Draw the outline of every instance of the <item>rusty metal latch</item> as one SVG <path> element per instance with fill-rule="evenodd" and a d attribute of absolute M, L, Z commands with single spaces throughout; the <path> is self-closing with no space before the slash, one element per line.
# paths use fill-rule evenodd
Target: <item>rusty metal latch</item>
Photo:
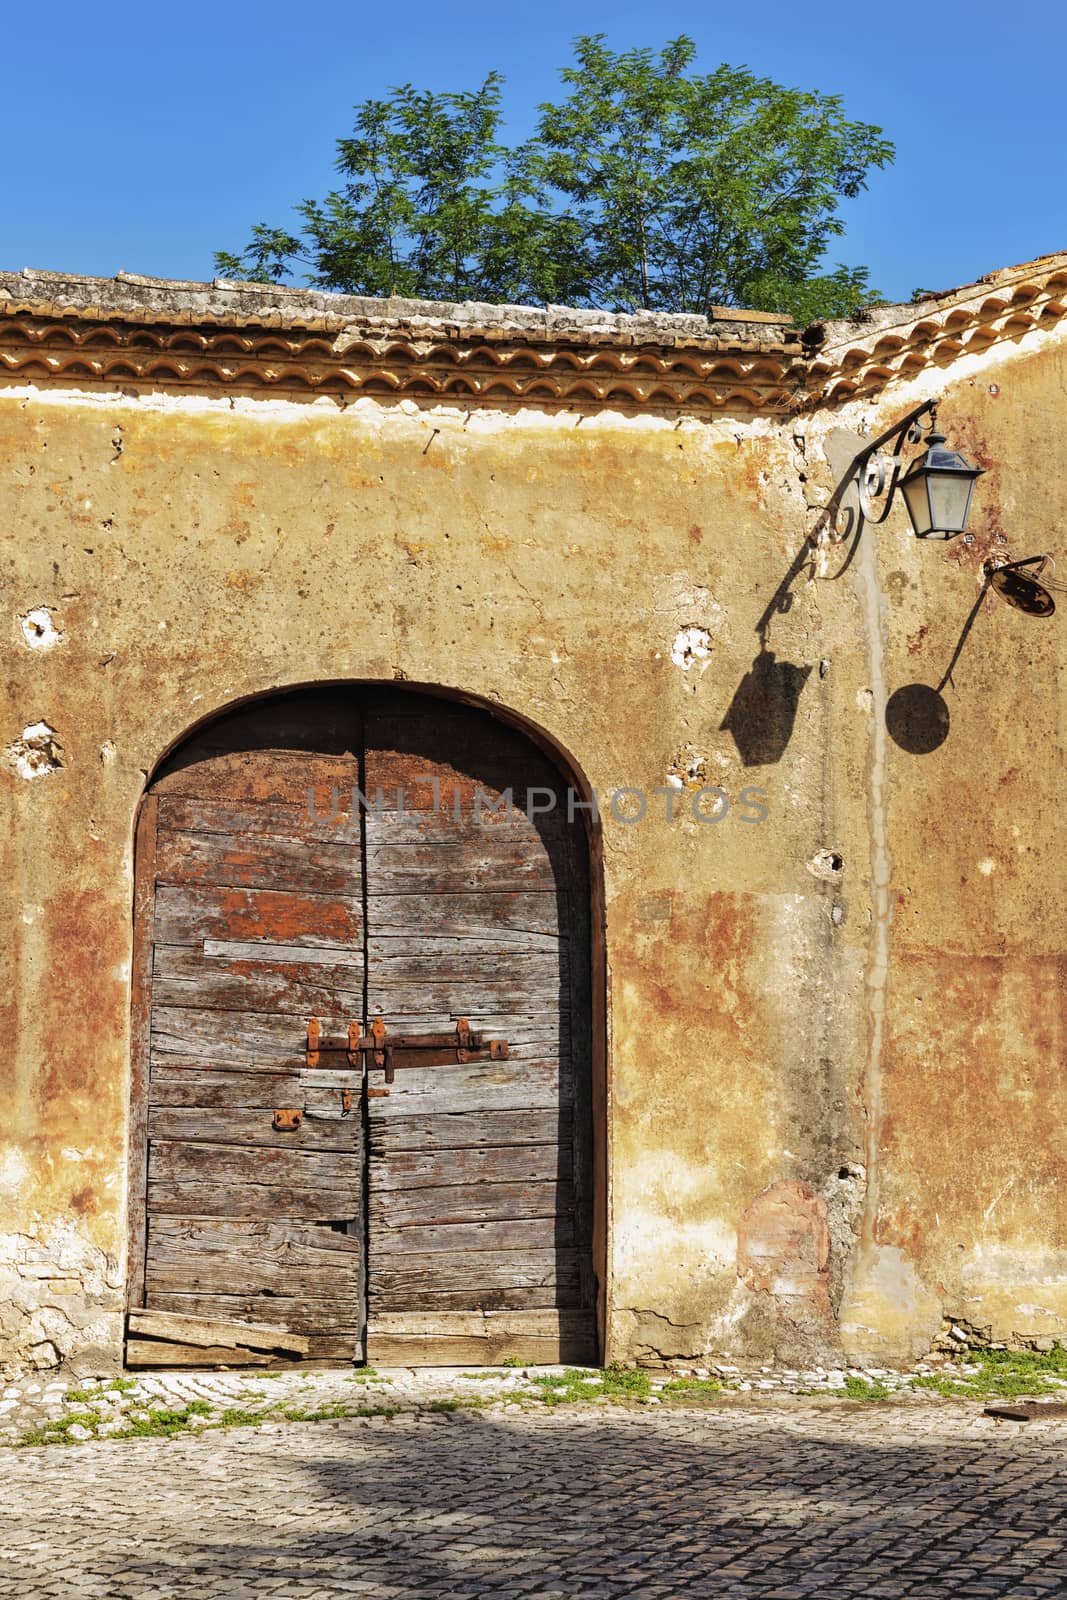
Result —
<path fill-rule="evenodd" d="M 287 1132 L 293 1132 L 299 1129 L 302 1121 L 302 1110 L 295 1108 L 275 1108 L 273 1115 L 273 1126 L 276 1131 Z"/>
<path fill-rule="evenodd" d="M 491 1060 L 507 1059 L 509 1054 L 508 1040 L 489 1039 L 471 1030 L 469 1020 L 463 1016 L 457 1020 L 454 1032 L 440 1033 L 389 1035 L 383 1017 L 374 1017 L 368 1034 L 357 1039 L 357 1048 L 368 1057 L 367 1066 L 384 1069 L 386 1082 L 393 1083 L 397 1069 L 396 1052 L 455 1051 L 457 1061 L 462 1064 L 474 1057 L 488 1055 Z M 418 1067 L 421 1062 L 401 1063 Z"/>
<path fill-rule="evenodd" d="M 319 1018 L 310 1018 L 307 1025 L 306 1066 L 310 1068 L 345 1064 L 362 1070 L 363 1060 L 367 1068 L 383 1071 L 386 1085 L 393 1084 L 398 1065 L 416 1067 L 426 1064 L 418 1060 L 397 1062 L 396 1055 L 426 1051 L 454 1053 L 456 1063 L 465 1064 L 473 1058 L 488 1056 L 493 1061 L 508 1059 L 509 1045 L 507 1040 L 486 1038 L 482 1033 L 473 1031 L 466 1016 L 458 1018 L 453 1032 L 389 1035 L 384 1017 L 374 1016 L 365 1035 L 356 1022 L 349 1023 L 346 1038 L 323 1038 Z M 352 1090 L 342 1087 L 342 1116 L 347 1116 L 352 1110 Z M 368 1097 L 388 1096 L 387 1088 L 366 1088 Z"/>

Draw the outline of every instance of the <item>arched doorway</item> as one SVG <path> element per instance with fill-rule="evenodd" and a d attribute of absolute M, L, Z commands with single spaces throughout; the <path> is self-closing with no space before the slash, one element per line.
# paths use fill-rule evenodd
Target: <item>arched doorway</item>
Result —
<path fill-rule="evenodd" d="M 527 736 L 481 708 L 398 687 L 350 685 L 290 692 L 238 708 L 201 729 L 168 758 L 149 786 L 137 829 L 129 1363 L 139 1365 L 297 1357 L 436 1364 L 597 1359 L 593 1226 L 589 862 L 585 831 L 569 808 L 565 777 Z"/>

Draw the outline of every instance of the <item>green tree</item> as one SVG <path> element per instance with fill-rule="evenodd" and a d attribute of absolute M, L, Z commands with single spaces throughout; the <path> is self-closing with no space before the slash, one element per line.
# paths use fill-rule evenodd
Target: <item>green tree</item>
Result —
<path fill-rule="evenodd" d="M 825 266 L 828 245 L 843 232 L 838 205 L 865 187 L 869 172 L 890 162 L 894 148 L 873 125 L 847 120 L 839 97 L 785 88 L 726 64 L 703 76 L 692 70 L 697 47 L 684 35 L 659 50 L 611 52 L 600 35 L 576 40 L 575 63 L 562 71 L 567 97 L 541 106 L 534 136 L 512 148 L 500 141 L 502 77 L 494 72 L 475 92 L 436 95 L 406 86 L 358 106 L 353 136 L 339 141 L 337 166 L 344 183 L 323 200 L 300 203 L 301 231 L 257 226 L 245 251 L 215 257 L 223 274 L 260 281 L 284 281 L 303 268 L 311 285 L 357 293 L 705 312 L 719 304 L 789 312 L 800 322 L 852 313 L 875 298 L 864 267 Z"/>

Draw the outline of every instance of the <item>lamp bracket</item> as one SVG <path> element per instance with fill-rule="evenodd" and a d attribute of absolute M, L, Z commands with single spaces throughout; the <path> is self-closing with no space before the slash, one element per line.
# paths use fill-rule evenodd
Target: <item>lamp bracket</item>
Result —
<path fill-rule="evenodd" d="M 904 462 L 901 453 L 905 443 L 915 444 L 936 428 L 938 400 L 927 400 L 912 410 L 899 422 L 865 446 L 854 458 L 852 468 L 858 490 L 860 511 L 864 521 L 877 525 L 885 521 L 891 507 L 894 494 Z M 885 499 L 879 510 L 875 504 L 883 495 Z M 923 427 L 923 417 L 929 417 L 929 422 Z M 884 448 L 887 444 L 891 447 L 887 454 Z"/>

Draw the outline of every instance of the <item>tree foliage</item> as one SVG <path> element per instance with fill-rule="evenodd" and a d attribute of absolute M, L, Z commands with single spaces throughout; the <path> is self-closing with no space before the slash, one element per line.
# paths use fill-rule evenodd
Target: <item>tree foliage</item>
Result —
<path fill-rule="evenodd" d="M 299 231 L 259 225 L 241 254 L 219 252 L 216 266 L 231 278 L 285 282 L 302 270 L 312 286 L 371 295 L 705 312 L 717 305 L 788 311 L 800 322 L 852 313 L 875 298 L 864 267 L 826 266 L 829 245 L 844 231 L 838 204 L 863 190 L 870 171 L 891 161 L 894 148 L 873 125 L 847 120 L 839 97 L 784 87 L 727 64 L 704 76 L 692 70 L 697 47 L 686 35 L 653 50 L 611 51 L 599 34 L 577 39 L 574 64 L 562 70 L 565 97 L 542 105 L 533 136 L 513 146 L 502 141 L 502 76 L 492 72 L 477 91 L 437 94 L 407 85 L 356 107 L 354 133 L 338 142 L 339 187 L 321 199 L 301 202 Z"/>

